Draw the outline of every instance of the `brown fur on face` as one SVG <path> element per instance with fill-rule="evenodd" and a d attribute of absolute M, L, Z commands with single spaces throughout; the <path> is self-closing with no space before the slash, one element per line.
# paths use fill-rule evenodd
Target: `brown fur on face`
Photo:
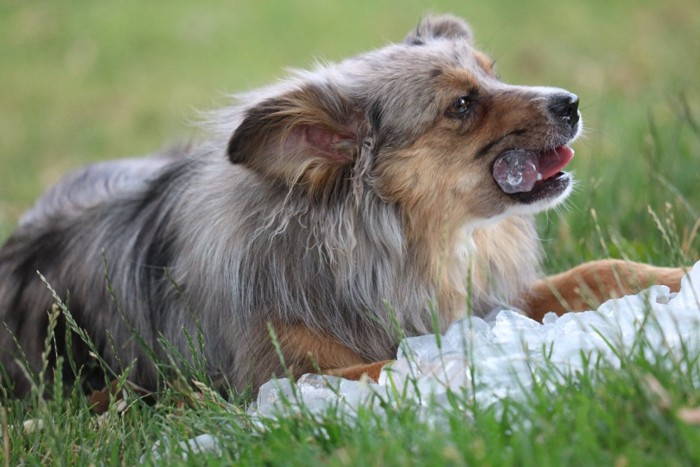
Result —
<path fill-rule="evenodd" d="M 237 103 L 213 116 L 213 138 L 200 146 L 146 158 L 93 164 L 69 175 L 40 199 L 0 250 L 0 361 L 5 369 L 3 383 L 21 395 L 29 390 L 16 342 L 23 348 L 29 372 L 41 370 L 48 311 L 54 299 L 35 272 L 40 271 L 61 297 L 70 296 L 71 315 L 115 372 L 131 368 L 130 378 L 141 387 L 155 388 L 162 376 L 151 358 L 188 368 L 199 362 L 212 379 L 239 392 L 285 373 L 267 328 L 271 325 L 279 339 L 279 351 L 295 373 L 350 365 L 347 375 L 378 371 L 382 361 L 394 357 L 400 337 L 442 331 L 454 320 L 470 313 L 480 317 L 504 306 L 520 308 L 536 317 L 555 307 L 554 296 L 575 304 L 577 273 L 586 281 L 610 282 L 610 263 L 598 263 L 537 283 L 541 251 L 532 216 L 563 201 L 571 190 L 571 179 L 557 164 L 530 189 L 508 194 L 495 179 L 494 166 L 507 152 L 521 152 L 539 164 L 565 153 L 581 129 L 576 96 L 560 89 L 513 86 L 500 81 L 487 57 L 473 47 L 471 32 L 463 20 L 449 16 L 426 17 L 402 42 L 309 71 L 298 71 L 285 81 L 240 96 Z M 676 287 L 681 273 L 631 265 L 620 273 L 640 272 L 641 285 L 654 275 Z M 56 334 L 58 353 L 72 352 L 60 333 Z M 77 366 L 88 365 L 87 352 L 73 354 Z M 617 292 L 633 291 L 635 283 L 625 280 Z M 193 356 L 192 342 L 201 335 L 202 348 Z M 66 364 L 64 382 L 76 377 Z M 613 288 L 596 287 L 597 299 Z"/>

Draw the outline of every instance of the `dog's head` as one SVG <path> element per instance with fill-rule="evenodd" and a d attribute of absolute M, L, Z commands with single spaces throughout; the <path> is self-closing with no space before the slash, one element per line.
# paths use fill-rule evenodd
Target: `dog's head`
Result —
<path fill-rule="evenodd" d="M 228 144 L 228 154 L 232 163 L 243 164 L 265 176 L 276 178 L 316 196 L 359 183 L 410 214 L 422 215 L 431 211 L 460 223 L 477 222 L 513 214 L 529 214 L 549 208 L 562 201 L 571 192 L 572 178 L 562 170 L 574 155 L 568 144 L 579 134 L 581 126 L 577 96 L 557 88 L 512 86 L 501 82 L 489 59 L 473 47 L 471 31 L 463 21 L 450 16 L 425 18 L 403 43 L 396 44 L 309 72 L 299 72 L 289 80 L 254 94 L 243 107 L 243 115 Z"/>

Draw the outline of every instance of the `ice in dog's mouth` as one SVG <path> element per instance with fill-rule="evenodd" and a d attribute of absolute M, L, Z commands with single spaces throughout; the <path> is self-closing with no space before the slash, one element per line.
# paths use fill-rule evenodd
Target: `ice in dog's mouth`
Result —
<path fill-rule="evenodd" d="M 545 151 L 536 151 L 521 149 L 515 149 L 504 152 L 494 162 L 492 170 L 493 178 L 501 189 L 507 194 L 526 193 L 533 191 L 537 187 L 558 176 L 562 170 L 574 157 L 574 150 L 568 146 L 564 145 Z"/>

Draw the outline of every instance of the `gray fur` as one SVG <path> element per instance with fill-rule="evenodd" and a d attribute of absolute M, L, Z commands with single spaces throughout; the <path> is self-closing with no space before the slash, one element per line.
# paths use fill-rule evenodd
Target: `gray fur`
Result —
<path fill-rule="evenodd" d="M 530 213 L 550 206 L 519 210 L 509 198 L 496 194 L 484 200 L 494 211 L 487 217 L 464 210 L 451 222 L 441 226 L 441 204 L 434 205 L 436 236 L 411 231 L 407 223 L 415 214 L 390 189 L 383 166 L 428 133 L 444 113 L 434 69 L 467 68 L 483 79 L 485 92 L 525 93 L 475 69 L 470 32 L 461 20 L 449 17 L 426 19 L 406 41 L 309 72 L 296 72 L 288 80 L 238 97 L 237 104 L 216 114 L 211 122 L 212 140 L 175 158 L 158 157 L 93 165 L 66 177 L 30 210 L 0 252 L 0 318 L 10 331 L 0 330 L 0 358 L 20 395 L 28 388 L 15 362 L 14 333 L 36 371 L 51 297 L 35 272 L 40 271 L 60 295 L 70 295 L 70 308 L 80 326 L 87 330 L 108 362 L 118 369 L 136 360 L 131 379 L 144 386 L 157 386 L 157 371 L 133 335 L 134 331 L 165 360 L 165 350 L 156 342 L 160 335 L 192 361 L 186 335 L 195 336 L 201 326 L 208 373 L 215 379 L 224 379 L 237 390 L 258 385 L 282 369 L 267 334 L 267 325 L 301 325 L 343 344 L 369 363 L 394 356 L 400 330 L 410 335 L 433 332 L 431 310 L 443 302 L 438 322 L 441 328 L 470 309 L 482 316 L 499 303 L 519 304 L 518 299 L 537 272 L 540 250 Z M 439 284 L 428 264 L 441 263 L 447 280 Z M 327 153 L 315 154 L 320 144 Z M 455 294 L 457 302 L 443 298 Z M 115 297 L 108 291 L 108 278 Z"/>

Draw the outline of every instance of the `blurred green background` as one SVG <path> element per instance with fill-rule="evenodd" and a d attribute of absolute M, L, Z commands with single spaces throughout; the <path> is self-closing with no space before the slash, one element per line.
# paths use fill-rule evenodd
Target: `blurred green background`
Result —
<path fill-rule="evenodd" d="M 226 94 L 263 85 L 285 75 L 285 67 L 310 67 L 316 59 L 335 60 L 402 39 L 424 13 L 453 12 L 469 20 L 475 32 L 477 45 L 494 57 L 503 80 L 513 83 L 565 87 L 580 96 L 587 132 L 575 146 L 577 155 L 572 165 L 579 181 L 577 191 L 565 208 L 541 218 L 541 232 L 549 253 L 548 266 L 554 269 L 608 254 L 666 263 L 699 259 L 697 235 L 693 231 L 700 209 L 700 4 L 697 0 L 621 1 L 596 0 L 586 1 L 503 0 L 477 1 L 303 1 L 281 0 L 192 2 L 188 0 L 154 1 L 3 1 L 0 5 L 0 239 L 6 237 L 20 215 L 44 189 L 73 167 L 86 162 L 148 153 L 174 142 L 183 142 L 198 136 L 191 123 L 199 110 L 208 110 L 227 104 Z M 648 205 L 657 213 L 666 229 L 665 238 L 648 211 Z"/>

